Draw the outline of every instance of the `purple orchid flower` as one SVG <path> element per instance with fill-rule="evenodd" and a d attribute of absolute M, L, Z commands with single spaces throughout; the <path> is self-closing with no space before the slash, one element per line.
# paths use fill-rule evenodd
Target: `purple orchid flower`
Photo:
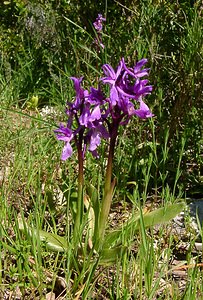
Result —
<path fill-rule="evenodd" d="M 124 96 L 133 99 L 138 100 L 140 96 L 143 96 L 150 93 L 152 90 L 152 86 L 147 86 L 148 80 L 141 80 L 138 78 L 148 75 L 148 69 L 140 70 L 141 67 L 146 63 L 146 59 L 139 61 L 133 69 L 128 69 L 125 64 L 124 59 L 122 59 L 117 67 L 116 71 L 109 65 L 107 64 L 103 66 L 103 70 L 106 76 L 100 79 L 105 84 L 110 84 L 110 99 L 113 107 L 118 103 L 120 97 Z M 133 79 L 136 79 L 134 83 L 133 84 Z"/>
<path fill-rule="evenodd" d="M 123 65 L 123 64 L 122 60 L 121 60 L 116 70 L 116 71 L 108 64 L 103 65 L 102 69 L 107 77 L 104 77 L 100 79 L 105 85 L 106 83 L 110 85 L 110 97 L 113 107 L 118 102 L 119 96 L 119 79 L 122 71 Z"/>
<path fill-rule="evenodd" d="M 84 100 L 82 112 L 80 116 L 79 121 L 80 125 L 83 125 L 88 128 L 93 128 L 95 127 L 94 123 L 102 118 L 101 117 L 101 108 L 105 101 L 104 96 L 100 88 L 98 89 L 91 87 L 90 89 L 90 93 L 86 96 Z"/>
<path fill-rule="evenodd" d="M 100 145 L 101 141 L 102 138 L 107 139 L 109 138 L 109 134 L 107 130 L 104 125 L 103 125 L 101 121 L 96 124 L 98 125 L 89 130 L 85 138 L 85 143 L 90 145 L 89 146 L 88 150 L 92 153 L 92 155 L 97 158 L 99 157 L 97 150 L 97 147 Z"/>
<path fill-rule="evenodd" d="M 86 104 L 80 117 L 79 120 L 80 125 L 84 125 L 85 127 L 90 128 L 94 127 L 93 123 L 94 123 L 95 120 L 99 120 L 101 117 L 101 113 L 99 105 L 95 106 L 91 113 L 90 106 L 90 104 Z"/>
<path fill-rule="evenodd" d="M 94 152 L 100 144 L 101 140 L 101 135 L 98 131 L 94 130 L 93 130 L 90 135 L 89 150 L 90 151 L 94 153 Z"/>
<path fill-rule="evenodd" d="M 141 71 L 141 68 L 149 61 L 146 59 L 142 59 L 139 61 L 137 63 L 134 67 L 135 68 L 128 68 L 125 63 L 124 58 L 122 58 L 123 64 L 123 66 L 126 72 L 130 75 L 135 78 L 139 78 L 145 76 L 149 75 L 148 74 L 149 69 L 150 71 L 149 67 L 148 69 L 142 69 Z"/>
<path fill-rule="evenodd" d="M 61 124 L 60 123 L 60 127 L 54 131 L 58 140 L 61 140 L 65 142 L 65 145 L 62 152 L 61 159 L 64 160 L 68 159 L 72 154 L 73 151 L 71 146 L 70 143 L 70 142 L 73 138 L 73 133 L 71 129 L 67 127 L 65 127 Z"/>
<path fill-rule="evenodd" d="M 149 118 L 154 116 L 149 108 L 144 102 L 142 99 L 138 102 L 140 102 L 140 108 L 134 111 L 134 115 L 135 114 L 139 117 L 143 119 Z"/>
<path fill-rule="evenodd" d="M 90 87 L 90 91 L 88 99 L 91 104 L 98 104 L 100 105 L 104 103 L 105 99 L 105 97 L 100 87 L 97 89 L 93 87 Z"/>
<path fill-rule="evenodd" d="M 121 94 L 132 99 L 138 100 L 141 97 L 139 96 L 144 96 L 151 93 L 152 89 L 152 87 L 151 85 L 147 85 L 148 81 L 149 80 L 144 80 L 136 79 L 135 83 L 133 84 L 128 80 L 125 79 L 125 82 L 123 79 L 123 81 L 118 89 L 120 93 Z"/>
<path fill-rule="evenodd" d="M 77 111 L 79 108 L 81 104 L 81 102 L 83 99 L 85 94 L 85 90 L 82 88 L 81 87 L 81 83 L 83 79 L 83 77 L 78 78 L 74 77 L 70 77 L 70 79 L 74 82 L 74 86 L 76 93 L 76 98 L 74 103 L 68 103 L 68 104 L 72 111 Z"/>
<path fill-rule="evenodd" d="M 118 105 L 119 109 L 123 112 L 124 115 L 128 115 L 130 118 L 133 114 L 134 116 L 135 111 L 134 104 L 130 101 L 129 97 L 123 96 L 122 95 L 119 99 Z"/>

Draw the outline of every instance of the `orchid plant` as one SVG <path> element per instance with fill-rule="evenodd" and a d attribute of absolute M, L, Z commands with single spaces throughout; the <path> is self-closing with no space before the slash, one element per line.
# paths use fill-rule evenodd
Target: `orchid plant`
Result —
<path fill-rule="evenodd" d="M 84 210 L 84 175 L 83 166 L 86 152 L 90 151 L 95 158 L 99 159 L 98 148 L 103 138 L 108 143 L 108 155 L 102 200 L 96 210 L 100 212 L 94 214 L 94 225 L 93 223 L 94 232 L 91 237 L 91 245 L 97 252 L 103 245 L 104 238 L 116 180 L 112 178 L 113 162 L 114 154 L 116 143 L 119 133 L 119 127 L 126 125 L 135 116 L 144 119 L 150 118 L 154 116 L 150 109 L 144 101 L 144 97 L 152 92 L 152 86 L 148 84 L 148 80 L 143 78 L 148 75 L 149 69 L 144 67 L 148 59 L 142 59 L 132 68 L 126 65 L 124 58 L 122 58 L 115 70 L 111 65 L 107 64 L 103 65 L 104 77 L 100 78 L 98 88 L 90 87 L 89 91 L 82 88 L 82 82 L 83 78 L 78 78 L 72 77 L 76 94 L 74 103 L 67 103 L 66 116 L 67 114 L 67 121 L 66 125 L 61 124 L 55 131 L 57 139 L 65 143 L 61 157 L 62 160 L 67 160 L 72 155 L 73 151 L 72 144 L 77 148 L 79 168 L 78 181 L 78 191 L 77 212 L 74 227 L 74 236 L 76 237 L 81 228 L 80 228 L 82 217 Z M 105 96 L 104 89 L 105 84 L 109 86 L 109 94 Z"/>
<path fill-rule="evenodd" d="M 145 68 L 147 61 L 146 57 L 137 62 L 134 67 L 129 67 L 122 57 L 115 70 L 110 64 L 104 64 L 102 68 L 104 76 L 99 79 L 97 87 L 90 87 L 89 90 L 83 88 L 83 77 L 70 77 L 73 82 L 76 96 L 73 102 L 68 102 L 65 110 L 67 119 L 66 124 L 61 124 L 55 131 L 57 139 L 64 142 L 61 158 L 64 161 L 68 160 L 73 153 L 74 149 L 77 149 L 78 165 L 78 181 L 76 214 L 73 214 L 73 228 L 72 237 L 76 250 L 81 246 L 82 235 L 87 234 L 88 242 L 88 247 L 91 252 L 99 254 L 100 263 L 111 260 L 111 263 L 115 262 L 117 257 L 122 253 L 124 248 L 122 244 L 123 235 L 135 234 L 139 230 L 140 222 L 147 227 L 170 220 L 183 209 L 184 203 L 179 203 L 173 204 L 166 207 L 157 209 L 151 212 L 145 213 L 140 209 L 136 214 L 133 212 L 129 220 L 113 231 L 107 231 L 108 225 L 108 218 L 110 211 L 114 189 L 116 184 L 116 179 L 112 177 L 114 153 L 119 135 L 119 128 L 128 124 L 133 117 L 144 119 L 152 118 L 154 115 L 144 100 L 146 96 L 152 92 L 152 87 L 146 78 L 149 73 L 149 68 Z M 93 159 L 99 160 L 99 153 L 98 149 L 103 139 L 108 149 L 106 170 L 104 176 L 104 185 L 102 195 L 97 195 L 97 191 L 93 186 L 88 190 L 84 176 L 84 163 L 87 151 L 91 152 Z M 69 246 L 66 237 L 61 237 L 56 234 L 40 231 L 39 234 L 41 240 L 46 242 L 49 248 L 56 251 L 67 251 Z M 101 40 L 102 23 L 106 19 L 99 15 L 93 25 L 97 32 L 97 43 L 103 48 Z M 24 223 L 20 222 L 20 229 L 28 231 L 31 235 L 34 231 L 29 229 Z M 84 218 L 88 219 L 88 230 L 84 229 L 83 225 Z"/>

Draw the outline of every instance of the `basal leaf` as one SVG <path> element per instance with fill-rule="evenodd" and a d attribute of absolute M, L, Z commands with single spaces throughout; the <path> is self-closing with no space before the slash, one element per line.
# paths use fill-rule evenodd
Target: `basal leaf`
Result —
<path fill-rule="evenodd" d="M 29 236 L 33 237 L 33 235 L 36 239 L 39 238 L 41 242 L 45 242 L 47 247 L 48 248 L 53 251 L 62 252 L 66 251 L 68 248 L 68 244 L 65 238 L 57 235 L 57 234 L 47 232 L 42 230 L 38 230 L 30 227 L 21 220 L 18 220 L 19 228 L 20 230 L 25 232 L 29 234 Z"/>
<path fill-rule="evenodd" d="M 106 235 L 104 243 L 104 248 L 107 248 L 112 246 L 116 244 L 117 245 L 121 244 L 121 243 L 123 239 L 128 240 L 130 236 L 131 237 L 135 235 L 136 233 L 140 228 L 140 212 L 139 212 L 134 215 L 125 223 L 116 230 L 111 232 Z M 171 204 L 166 206 L 166 207 L 156 209 L 156 210 L 149 212 L 143 212 L 143 222 L 145 227 L 149 227 L 167 222 L 172 219 L 183 210 L 184 210 L 185 204 L 186 203 L 181 202 L 179 203 Z"/>
<path fill-rule="evenodd" d="M 143 215 L 143 219 L 145 227 L 148 227 L 167 222 L 171 220 L 172 219 L 183 210 L 184 210 L 185 205 L 186 204 L 182 202 L 180 203 L 172 204 L 162 208 L 157 209 L 151 212 L 147 213 Z M 137 228 L 138 230 L 139 228 L 139 223 Z"/>

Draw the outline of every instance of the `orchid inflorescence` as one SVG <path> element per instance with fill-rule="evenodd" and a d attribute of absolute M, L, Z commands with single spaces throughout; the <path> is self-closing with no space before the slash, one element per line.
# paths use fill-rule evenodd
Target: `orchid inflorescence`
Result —
<path fill-rule="evenodd" d="M 105 20 L 107 19 L 103 17 L 102 14 L 98 14 L 98 16 L 95 21 L 94 23 L 93 21 L 93 25 L 97 33 L 97 37 L 94 40 L 94 42 L 97 47 L 96 47 L 98 52 L 100 52 L 100 48 L 104 49 L 105 47 L 103 43 L 102 42 L 102 38 L 103 22 L 107 21 Z"/>
<path fill-rule="evenodd" d="M 88 149 L 95 157 L 98 157 L 97 149 L 101 142 L 102 138 L 106 139 L 111 138 L 115 131 L 121 125 L 127 124 L 131 118 L 131 117 L 135 115 L 142 119 L 148 118 L 153 116 L 152 112 L 143 100 L 143 97 L 150 93 L 152 90 L 152 86 L 148 84 L 148 79 L 142 79 L 142 77 L 147 76 L 149 69 L 143 69 L 143 66 L 147 63 L 147 59 L 142 59 L 132 68 L 127 67 L 123 57 L 115 70 L 108 64 L 104 64 L 102 68 L 105 76 L 100 79 L 98 88 L 90 87 L 89 91 L 84 89 L 81 85 L 83 78 L 71 77 L 76 93 L 75 101 L 72 103 L 68 102 L 66 112 L 68 119 L 66 126 L 62 125 L 54 132 L 57 134 L 57 139 L 65 142 L 65 145 L 63 149 L 61 159 L 64 160 L 68 159 L 73 153 L 71 143 L 73 139 L 78 147 L 79 141 L 82 145 L 83 157 Z M 106 97 L 102 89 L 104 85 L 110 85 L 110 93 L 109 97 Z M 138 104 L 140 108 L 136 109 L 136 104 Z"/>

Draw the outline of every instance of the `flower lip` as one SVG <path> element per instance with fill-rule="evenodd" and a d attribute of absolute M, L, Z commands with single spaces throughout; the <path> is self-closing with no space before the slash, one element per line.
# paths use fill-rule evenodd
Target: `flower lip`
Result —
<path fill-rule="evenodd" d="M 73 151 L 71 146 L 70 143 L 66 143 L 62 151 L 61 159 L 65 161 L 66 160 L 72 155 Z"/>
<path fill-rule="evenodd" d="M 72 140 L 74 135 L 73 134 L 72 130 L 69 128 L 62 125 L 64 124 L 60 124 L 59 128 L 55 130 L 54 131 L 58 140 L 61 140 L 65 142 L 65 145 L 62 151 L 61 159 L 64 160 L 68 159 L 72 154 L 73 151 L 71 145 L 70 146 L 70 141 Z"/>

